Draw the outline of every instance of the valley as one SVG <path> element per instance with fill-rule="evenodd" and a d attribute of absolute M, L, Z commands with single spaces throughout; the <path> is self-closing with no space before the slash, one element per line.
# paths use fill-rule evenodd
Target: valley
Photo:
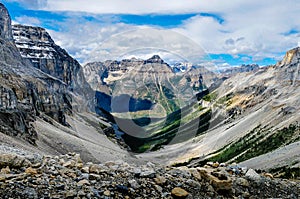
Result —
<path fill-rule="evenodd" d="M 3 198 L 17 197 L 38 198 L 129 198 L 195 198 L 232 198 L 236 197 L 243 198 L 280 197 L 299 198 L 300 162 L 300 47 L 288 50 L 283 58 L 274 65 L 259 66 L 255 64 L 248 64 L 219 71 L 210 70 L 203 64 L 181 63 L 168 63 L 155 53 L 146 59 L 136 58 L 90 62 L 82 64 L 56 43 L 45 28 L 13 23 L 6 7 L 0 2 L 0 174 L 0 194 L 10 193 Z M 266 191 L 268 186 L 275 189 L 274 193 Z"/>

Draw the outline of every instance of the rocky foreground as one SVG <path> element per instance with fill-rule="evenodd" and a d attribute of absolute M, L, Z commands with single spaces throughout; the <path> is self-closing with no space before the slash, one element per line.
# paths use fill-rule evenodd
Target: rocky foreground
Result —
<path fill-rule="evenodd" d="M 101 164 L 83 163 L 79 154 L 69 153 L 70 154 L 57 156 L 46 156 L 42 157 L 38 156 L 21 156 L 13 154 L 0 154 L 0 194 L 1 198 L 108 198 L 194 198 L 296 198 L 300 198 L 300 183 L 281 179 L 274 179 L 271 174 L 260 175 L 251 169 L 242 168 L 237 165 L 230 165 L 214 163 L 209 163 L 203 167 L 192 168 L 182 167 L 162 167 L 149 162 L 144 165 L 130 165 L 123 161 L 108 162 Z"/>

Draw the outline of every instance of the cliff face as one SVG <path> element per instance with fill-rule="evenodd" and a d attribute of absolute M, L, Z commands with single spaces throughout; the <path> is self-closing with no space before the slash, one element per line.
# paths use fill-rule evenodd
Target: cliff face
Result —
<path fill-rule="evenodd" d="M 104 79 L 108 77 L 108 68 L 101 62 L 91 62 L 93 63 L 88 63 L 87 65 L 83 67 L 84 75 L 87 81 L 90 85 L 93 90 L 97 91 L 101 91 L 107 94 L 111 93 L 110 92 L 109 89 L 106 84 L 105 85 Z"/>
<path fill-rule="evenodd" d="M 91 100 L 94 96 L 94 94 L 88 83 L 86 81 L 84 77 L 82 69 L 79 63 L 74 59 L 63 49 L 54 43 L 52 39 L 45 29 L 39 27 L 35 27 L 19 25 L 15 25 L 12 27 L 13 33 L 13 37 L 15 41 L 17 47 L 20 52 L 22 57 L 27 60 L 31 62 L 34 67 L 39 69 L 43 72 L 52 76 L 60 80 L 67 85 L 68 90 L 75 94 L 76 100 L 81 102 L 76 104 L 76 106 L 81 104 L 82 108 L 92 108 L 92 100 Z"/>
<path fill-rule="evenodd" d="M 12 40 L 11 23 L 11 19 L 9 14 L 7 10 L 4 5 L 0 3 L 0 16 L 3 16 L 0 19 L 0 33 L 1 37 L 6 38 L 4 39 Z"/>
<path fill-rule="evenodd" d="M 286 52 L 286 53 L 282 61 L 278 62 L 277 66 L 282 66 L 292 64 L 299 63 L 300 57 L 300 47 L 299 47 L 292 49 Z"/>
<path fill-rule="evenodd" d="M 284 56 L 283 60 L 278 62 L 275 67 L 278 71 L 276 74 L 277 78 L 281 81 L 282 84 L 287 85 L 298 85 L 300 81 L 300 47 L 297 47 L 286 52 L 285 56 Z"/>
<path fill-rule="evenodd" d="M 9 15 L 5 7 L 0 3 L 0 19 L 1 25 L 0 30 L 1 34 L 0 39 L 0 114 L 0 132 L 10 135 L 19 135 L 34 144 L 37 137 L 36 132 L 32 125 L 32 123 L 36 117 L 43 117 L 45 114 L 51 117 L 63 125 L 67 125 L 65 118 L 65 114 L 70 114 L 73 108 L 72 103 L 75 95 L 70 92 L 68 83 L 73 86 L 74 85 L 63 76 L 59 79 L 34 68 L 30 61 L 22 58 L 12 39 L 12 32 Z M 44 36 L 38 36 L 42 38 L 47 38 Z M 79 80 L 77 84 L 81 84 Z M 83 78 L 82 76 L 77 79 Z M 36 34 L 34 37 L 38 37 Z M 47 41 L 51 41 L 49 38 Z"/>

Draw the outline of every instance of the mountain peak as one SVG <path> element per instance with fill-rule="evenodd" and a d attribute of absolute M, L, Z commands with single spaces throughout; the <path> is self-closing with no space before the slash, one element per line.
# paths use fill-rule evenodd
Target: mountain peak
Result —
<path fill-rule="evenodd" d="M 159 55 L 154 55 L 149 59 L 161 59 Z"/>
<path fill-rule="evenodd" d="M 12 30 L 13 36 L 17 43 L 20 41 L 21 42 L 30 42 L 28 41 L 35 42 L 33 41 L 45 42 L 54 43 L 54 42 L 49 33 L 44 28 L 40 27 L 30 26 L 26 25 L 16 24 L 17 25 L 12 25 Z"/>
<path fill-rule="evenodd" d="M 11 18 L 8 12 L 8 11 L 5 6 L 1 3 L 0 4 L 0 36 L 6 39 L 11 40 L 13 39 L 12 33 L 11 22 Z"/>
<path fill-rule="evenodd" d="M 153 55 L 153 56 L 145 61 L 147 63 L 158 63 L 162 64 L 165 63 L 160 57 L 159 55 Z"/>
<path fill-rule="evenodd" d="M 278 62 L 278 66 L 288 65 L 289 64 L 298 62 L 300 59 L 300 47 L 297 47 L 292 49 L 288 51 L 287 51 L 282 61 Z"/>

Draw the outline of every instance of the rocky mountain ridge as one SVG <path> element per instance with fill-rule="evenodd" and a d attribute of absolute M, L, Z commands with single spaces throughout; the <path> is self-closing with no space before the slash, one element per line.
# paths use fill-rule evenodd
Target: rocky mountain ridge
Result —
<path fill-rule="evenodd" d="M 300 47 L 296 47 L 296 48 L 289 50 L 284 57 L 282 61 L 280 61 L 275 65 L 281 67 L 288 65 L 291 65 L 299 63 L 300 57 Z"/>
<path fill-rule="evenodd" d="M 3 4 L 1 4 L 0 7 L 0 13 L 1 17 L 0 24 L 0 36 L 6 39 L 11 41 L 12 40 L 11 23 L 11 19 L 9 14 L 7 10 Z"/>
<path fill-rule="evenodd" d="M 93 89 L 99 92 L 102 92 L 112 97 L 127 94 L 135 99 L 148 100 L 155 104 L 164 106 L 167 113 L 170 113 L 178 109 L 188 103 L 189 100 L 197 93 L 211 86 L 217 78 L 215 74 L 202 67 L 194 67 L 185 73 L 179 74 L 174 72 L 171 66 L 163 61 L 158 55 L 154 55 L 154 56 L 146 60 L 137 59 L 135 58 L 118 61 L 111 61 L 88 63 L 83 67 L 86 79 L 91 85 Z M 101 102 L 104 99 L 100 99 Z"/>
<path fill-rule="evenodd" d="M 254 71 L 254 72 L 258 70 L 259 69 L 259 65 L 257 64 L 244 64 L 238 67 L 233 67 L 220 71 L 222 75 L 223 74 L 228 75 L 232 75 L 244 72 L 249 72 Z"/>
<path fill-rule="evenodd" d="M 299 175 L 299 166 L 300 158 L 297 153 L 300 149 L 299 112 L 300 108 L 299 99 L 299 79 L 300 75 L 299 70 L 299 47 L 287 52 L 282 61 L 273 66 L 263 67 L 256 71 L 245 73 L 239 73 L 227 79 L 214 91 L 203 98 L 203 101 L 208 102 L 215 112 L 220 113 L 223 118 L 217 128 L 213 127 L 209 128 L 202 138 L 196 138 L 183 144 L 178 144 L 178 148 L 187 145 L 192 145 L 178 161 L 186 161 L 193 165 L 201 165 L 201 161 L 210 161 L 239 162 L 243 165 L 250 166 L 254 168 L 266 169 L 281 168 L 280 170 L 287 168 L 297 169 L 295 175 Z"/>
<path fill-rule="evenodd" d="M 34 118 L 42 112 L 52 117 L 59 122 L 66 125 L 65 118 L 65 114 L 71 111 L 71 107 L 67 103 L 68 94 L 66 91 L 66 84 L 57 79 L 38 71 L 36 71 L 28 61 L 22 59 L 12 39 L 12 31 L 10 23 L 10 17 L 5 7 L 0 3 L 1 11 L 1 21 L 5 22 L 1 30 L 1 43 L 0 45 L 1 53 L 0 57 L 1 61 L 1 66 L 0 70 L 1 76 L 1 96 L 0 100 L 1 110 L 1 132 L 11 135 L 17 136 L 18 135 L 23 137 L 34 144 L 37 137 L 37 134 L 32 125 Z"/>
<path fill-rule="evenodd" d="M 15 150 L 22 149 L 31 153 L 48 154 L 62 154 L 72 151 L 80 151 L 84 160 L 88 161 L 102 159 L 117 159 L 124 158 L 128 160 L 132 160 L 127 151 L 123 150 L 116 144 L 110 141 L 103 132 L 102 128 L 112 129 L 110 122 L 105 119 L 98 116 L 94 113 L 94 93 L 86 82 L 83 75 L 81 67 L 78 62 L 68 55 L 67 52 L 55 44 L 47 32 L 42 28 L 17 25 L 12 27 L 14 29 L 15 39 L 4 35 L 12 35 L 12 29 L 1 29 L 0 31 L 4 36 L 0 38 L 0 102 L 0 152 L 4 149 L 11 147 Z M 0 22 L 10 22 L 8 11 L 3 4 L 0 4 L 1 11 Z M 4 24 L 4 27 L 11 27 L 10 24 Z M 113 155 L 110 154 L 111 150 L 115 152 Z"/>
<path fill-rule="evenodd" d="M 173 71 L 172 67 L 157 55 L 154 55 L 150 58 L 145 60 L 133 58 L 129 59 L 125 59 L 120 61 L 114 60 L 108 60 L 104 62 L 97 62 L 87 63 L 83 68 L 85 75 L 91 85 L 95 91 L 100 89 L 93 85 L 96 83 L 96 79 L 98 84 L 102 83 L 103 84 L 112 82 L 121 79 L 128 72 L 132 72 L 132 74 L 137 73 L 149 73 L 166 74 L 170 74 L 174 75 L 175 72 Z M 194 73 L 192 79 L 196 81 L 191 83 L 196 83 L 198 80 L 201 71 L 203 76 L 208 76 L 205 82 L 208 87 L 212 84 L 215 79 L 216 81 L 216 75 L 203 67 L 199 66 L 190 66 L 189 69 L 189 73 Z M 98 76 L 100 77 L 95 77 L 91 78 L 91 76 Z M 94 79 L 95 83 L 94 81 L 88 79 Z M 193 74 L 189 74 L 190 76 Z M 98 81 L 102 80 L 102 82 Z"/>
<path fill-rule="evenodd" d="M 22 57 L 32 63 L 34 67 L 39 69 L 43 72 L 52 76 L 60 80 L 66 84 L 68 90 L 75 94 L 73 97 L 75 102 L 77 100 L 81 102 L 76 105 L 77 104 L 73 104 L 74 109 L 79 104 L 84 108 L 93 108 L 93 106 L 90 99 L 94 97 L 94 93 L 85 79 L 83 73 L 82 69 L 79 63 L 68 54 L 65 50 L 60 47 L 56 45 L 50 36 L 45 29 L 39 27 L 35 27 L 20 25 L 13 25 L 12 27 L 13 37 L 16 45 Z"/>

